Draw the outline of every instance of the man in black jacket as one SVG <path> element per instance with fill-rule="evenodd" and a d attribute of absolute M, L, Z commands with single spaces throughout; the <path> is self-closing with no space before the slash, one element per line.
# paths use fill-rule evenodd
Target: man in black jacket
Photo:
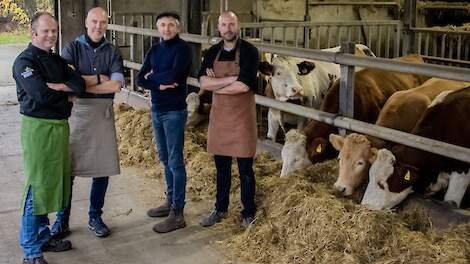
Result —
<path fill-rule="evenodd" d="M 57 22 L 50 13 L 37 13 L 31 20 L 32 40 L 27 49 L 20 54 L 16 59 L 13 66 L 13 76 L 16 82 L 18 99 L 22 116 L 21 139 L 24 163 L 25 185 L 23 196 L 20 236 L 20 244 L 24 253 L 23 263 L 34 264 L 47 264 L 43 257 L 43 251 L 65 251 L 71 248 L 71 241 L 51 239 L 47 214 L 67 207 L 69 201 L 71 188 L 69 146 L 69 128 L 67 120 L 71 112 L 73 96 L 84 92 L 85 82 L 60 56 L 52 52 L 57 40 Z"/>

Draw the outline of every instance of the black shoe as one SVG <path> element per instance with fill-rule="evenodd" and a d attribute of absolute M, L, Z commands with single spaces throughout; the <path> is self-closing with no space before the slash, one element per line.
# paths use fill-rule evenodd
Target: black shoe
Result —
<path fill-rule="evenodd" d="M 49 241 L 42 246 L 42 251 L 45 252 L 49 251 L 54 252 L 60 252 L 70 250 L 72 247 L 72 245 L 70 241 L 69 240 L 51 239 Z"/>
<path fill-rule="evenodd" d="M 211 226 L 219 222 L 224 218 L 226 217 L 227 213 L 228 212 L 220 212 L 214 209 L 214 210 L 211 211 L 209 215 L 201 219 L 199 223 L 202 227 L 206 227 Z"/>
<path fill-rule="evenodd" d="M 65 223 L 60 221 L 56 221 L 53 225 L 50 232 L 52 238 L 55 239 L 62 239 L 68 236 L 71 232 L 68 224 Z"/>
<path fill-rule="evenodd" d="M 103 221 L 101 217 L 96 217 L 98 218 L 90 219 L 89 222 L 89 229 L 94 232 L 97 237 L 103 238 L 109 236 L 111 233 L 109 229 Z"/>
<path fill-rule="evenodd" d="M 32 259 L 23 259 L 23 264 L 48 264 L 48 263 L 44 258 L 42 255 L 41 257 L 37 257 Z"/>

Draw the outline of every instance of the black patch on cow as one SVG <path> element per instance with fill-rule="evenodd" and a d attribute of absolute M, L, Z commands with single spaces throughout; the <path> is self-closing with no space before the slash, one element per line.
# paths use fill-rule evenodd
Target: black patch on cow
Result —
<path fill-rule="evenodd" d="M 302 61 L 301 63 L 297 64 L 299 72 L 298 74 L 301 75 L 306 75 L 310 73 L 315 67 L 315 64 L 313 62 L 307 61 Z"/>
<path fill-rule="evenodd" d="M 337 76 L 332 74 L 328 73 L 329 83 L 330 88 L 332 85 L 333 85 L 337 78 Z"/>
<path fill-rule="evenodd" d="M 273 65 L 267 62 L 260 62 L 258 69 L 262 74 L 267 75 L 272 75 L 273 73 L 274 68 Z"/>

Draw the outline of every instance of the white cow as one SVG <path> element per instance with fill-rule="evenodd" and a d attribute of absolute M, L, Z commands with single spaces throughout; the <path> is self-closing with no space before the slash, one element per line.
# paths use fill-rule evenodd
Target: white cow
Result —
<path fill-rule="evenodd" d="M 328 89 L 340 76 L 340 66 L 337 64 L 294 57 L 286 57 L 273 54 L 270 62 L 261 62 L 259 68 L 260 72 L 270 77 L 266 89 L 266 96 L 272 95 L 276 99 L 285 102 L 292 100 L 300 101 L 302 105 L 318 109 Z M 274 140 L 280 125 L 283 129 L 283 123 L 290 119 L 290 123 L 297 124 L 297 129 L 302 129 L 306 118 L 287 116 L 279 111 L 270 109 L 268 113 L 268 133 L 267 137 Z M 356 55 L 361 56 L 375 56 L 366 45 L 356 44 Z M 323 50 L 321 51 L 334 52 L 340 52 L 340 46 Z M 356 68 L 357 71 L 363 68 Z"/>
<path fill-rule="evenodd" d="M 207 115 L 198 113 L 198 110 L 200 106 L 200 98 L 198 94 L 194 92 L 192 92 L 187 96 L 186 100 L 188 115 L 186 123 L 187 128 L 188 127 L 192 127 L 207 119 L 208 117 Z"/>

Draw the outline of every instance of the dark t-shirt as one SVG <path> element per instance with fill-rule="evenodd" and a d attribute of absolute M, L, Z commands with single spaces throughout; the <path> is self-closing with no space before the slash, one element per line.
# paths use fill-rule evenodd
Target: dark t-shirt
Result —
<path fill-rule="evenodd" d="M 248 86 L 253 92 L 256 92 L 257 85 L 256 84 L 256 79 L 259 61 L 259 54 L 257 48 L 248 42 L 241 39 L 240 40 L 235 48 L 230 51 L 222 50 L 218 60 L 223 61 L 235 61 L 236 50 L 240 44 L 240 72 L 239 76 L 238 81 L 242 82 Z M 213 68 L 213 63 L 216 57 L 218 52 L 223 46 L 223 40 L 217 44 L 211 47 L 207 52 L 202 62 L 200 71 L 198 75 L 198 78 L 206 74 L 206 68 Z"/>

